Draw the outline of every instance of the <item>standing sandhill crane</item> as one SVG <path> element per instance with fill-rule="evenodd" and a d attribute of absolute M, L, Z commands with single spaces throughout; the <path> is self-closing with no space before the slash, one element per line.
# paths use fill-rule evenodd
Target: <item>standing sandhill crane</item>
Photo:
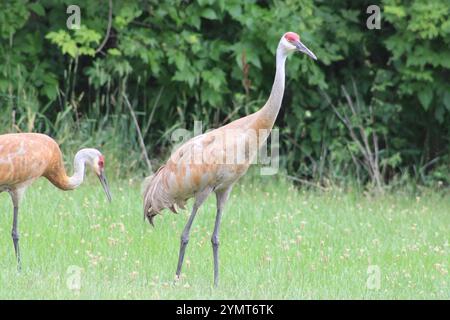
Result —
<path fill-rule="evenodd" d="M 74 176 L 68 177 L 65 170 L 61 151 L 58 145 L 53 139 L 46 135 L 33 133 L 20 133 L 18 134 L 8 134 L 0 135 L 0 193 L 4 191 L 8 191 L 12 199 L 13 205 L 13 216 L 12 237 L 19 271 L 21 267 L 19 244 L 18 223 L 18 213 L 20 201 L 26 189 L 33 181 L 42 176 L 46 178 L 54 185 L 58 188 L 64 190 L 71 190 L 76 188 L 84 181 L 85 167 L 86 165 L 92 168 L 100 180 L 109 201 L 111 201 L 111 197 L 107 181 L 104 172 L 104 157 L 98 150 L 89 148 L 78 151 L 75 156 L 74 161 Z"/>
<path fill-rule="evenodd" d="M 204 134 L 192 138 L 176 150 L 167 162 L 153 175 L 147 178 L 144 183 L 144 215 L 153 226 L 153 219 L 162 209 L 168 208 L 176 214 L 176 205 L 183 209 L 188 198 L 195 197 L 192 211 L 181 237 L 181 242 L 176 276 L 178 280 L 180 275 L 186 248 L 189 240 L 190 229 L 198 209 L 211 193 L 215 191 L 217 203 L 217 212 L 214 229 L 211 240 L 213 249 L 214 267 L 214 286 L 218 285 L 218 251 L 219 241 L 218 237 L 222 214 L 225 203 L 235 182 L 244 175 L 259 149 L 266 140 L 273 126 L 281 106 L 284 91 L 285 77 L 285 62 L 288 55 L 296 50 L 306 54 L 316 61 L 316 56 L 301 42 L 299 36 L 292 32 L 287 32 L 281 38 L 276 53 L 276 73 L 271 93 L 266 103 L 259 111 Z M 240 146 L 244 146 L 245 161 L 239 158 L 239 150 L 235 151 Z"/>

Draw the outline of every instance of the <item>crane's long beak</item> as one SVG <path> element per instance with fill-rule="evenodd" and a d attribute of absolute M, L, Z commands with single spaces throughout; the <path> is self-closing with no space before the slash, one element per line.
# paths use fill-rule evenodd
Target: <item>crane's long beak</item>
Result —
<path fill-rule="evenodd" d="M 98 177 L 103 187 L 109 202 L 113 201 L 112 200 L 111 194 L 110 192 L 108 183 L 106 177 L 104 173 L 104 171 L 102 171 Z"/>
<path fill-rule="evenodd" d="M 317 60 L 317 58 L 314 53 L 310 50 L 300 41 L 296 41 L 295 44 L 296 47 L 298 51 L 299 51 L 306 54 L 310 57 L 315 60 Z"/>

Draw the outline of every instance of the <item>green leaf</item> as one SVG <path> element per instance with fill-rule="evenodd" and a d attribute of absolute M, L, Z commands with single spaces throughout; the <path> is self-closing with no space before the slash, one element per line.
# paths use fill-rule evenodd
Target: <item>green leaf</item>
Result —
<path fill-rule="evenodd" d="M 64 43 L 61 45 L 61 49 L 64 55 L 66 53 L 68 54 L 72 57 L 75 58 L 78 54 L 78 49 L 75 43 L 76 42 L 71 41 L 71 42 Z"/>
<path fill-rule="evenodd" d="M 418 94 L 419 101 L 420 101 L 424 109 L 427 110 L 429 109 L 433 96 L 433 92 L 431 88 L 429 87 L 425 87 L 425 88 L 419 91 Z"/>
<path fill-rule="evenodd" d="M 36 13 L 37 15 L 42 17 L 45 16 L 45 10 L 44 8 L 40 3 L 37 2 L 29 4 L 29 9 Z"/>
<path fill-rule="evenodd" d="M 302 152 L 306 155 L 311 155 L 312 151 L 312 150 L 311 146 L 307 143 L 303 143 L 300 148 Z"/>
<path fill-rule="evenodd" d="M 196 79 L 195 75 L 191 72 L 187 70 L 188 71 L 183 72 L 179 71 L 176 71 L 175 75 L 172 78 L 172 80 L 183 82 L 187 83 L 191 89 L 193 87 L 196 80 Z"/>
<path fill-rule="evenodd" d="M 210 8 L 207 8 L 203 10 L 201 14 L 202 17 L 208 19 L 213 20 L 217 19 L 217 16 L 214 10 Z"/>
<path fill-rule="evenodd" d="M 195 27 L 197 29 L 199 29 L 201 25 L 201 21 L 199 16 L 195 14 L 193 14 L 188 17 L 186 21 L 191 25 Z"/>
<path fill-rule="evenodd" d="M 445 105 L 448 111 L 450 111 L 450 91 L 446 91 L 443 98 L 444 105 Z"/>
<path fill-rule="evenodd" d="M 57 96 L 58 91 L 58 87 L 55 85 L 47 85 L 43 87 L 43 91 L 48 98 L 50 100 L 54 100 Z"/>
<path fill-rule="evenodd" d="M 241 6 L 240 4 L 233 4 L 227 9 L 229 13 L 232 17 L 236 19 L 240 17 L 242 15 L 242 11 Z"/>
<path fill-rule="evenodd" d="M 406 16 L 406 13 L 404 7 L 398 6 L 392 6 L 386 5 L 384 8 L 384 13 L 387 15 L 394 15 L 399 18 L 402 18 Z"/>
<path fill-rule="evenodd" d="M 437 121 L 441 124 L 444 122 L 445 108 L 441 105 L 437 107 L 435 111 L 435 117 Z"/>
<path fill-rule="evenodd" d="M 107 53 L 112 56 L 119 56 L 121 55 L 121 51 L 116 48 L 112 48 L 108 49 Z"/>

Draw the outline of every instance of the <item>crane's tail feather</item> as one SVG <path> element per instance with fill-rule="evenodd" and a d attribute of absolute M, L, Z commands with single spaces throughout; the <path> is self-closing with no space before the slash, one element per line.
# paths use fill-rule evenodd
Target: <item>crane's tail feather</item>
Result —
<path fill-rule="evenodd" d="M 165 166 L 161 166 L 156 173 L 146 178 L 145 179 L 143 185 L 144 211 L 144 219 L 148 219 L 149 223 L 154 226 L 153 220 L 156 215 L 160 214 L 161 211 L 166 208 L 170 209 L 172 212 L 177 213 L 175 205 L 177 204 L 180 208 L 184 208 L 184 203 L 178 204 L 169 192 L 169 188 L 167 184 L 167 178 L 168 172 Z"/>

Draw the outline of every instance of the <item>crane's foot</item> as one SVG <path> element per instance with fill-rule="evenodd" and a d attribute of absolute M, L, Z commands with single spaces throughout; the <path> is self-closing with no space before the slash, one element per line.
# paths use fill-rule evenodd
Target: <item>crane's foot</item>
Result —
<path fill-rule="evenodd" d="M 181 279 L 182 278 L 178 275 L 175 275 L 173 282 L 173 285 L 178 285 Z"/>

